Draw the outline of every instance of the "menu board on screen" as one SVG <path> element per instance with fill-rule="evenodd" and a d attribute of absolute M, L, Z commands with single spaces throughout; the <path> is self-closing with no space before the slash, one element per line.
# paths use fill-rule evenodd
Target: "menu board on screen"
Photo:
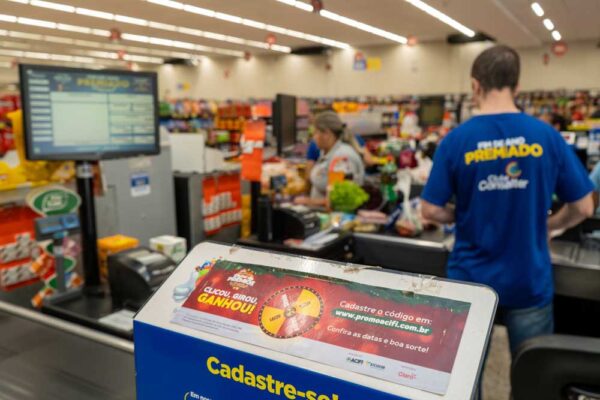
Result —
<path fill-rule="evenodd" d="M 94 160 L 148 154 L 159 153 L 157 82 L 156 73 L 140 72 L 78 69 L 60 67 L 28 65 L 20 65 L 20 79 L 23 104 L 24 132 L 27 157 L 33 160 Z"/>

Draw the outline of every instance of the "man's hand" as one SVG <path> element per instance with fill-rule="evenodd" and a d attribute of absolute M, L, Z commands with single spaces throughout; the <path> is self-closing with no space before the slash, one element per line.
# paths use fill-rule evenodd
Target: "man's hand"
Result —
<path fill-rule="evenodd" d="M 448 206 L 442 207 L 432 204 L 424 200 L 421 200 L 421 213 L 424 219 L 428 220 L 435 223 L 444 224 L 452 224 L 455 220 L 455 213 L 453 207 Z"/>
<path fill-rule="evenodd" d="M 548 218 L 548 230 L 551 231 L 564 229 L 568 229 L 578 224 L 587 218 L 591 217 L 594 213 L 594 202 L 591 193 L 579 200 L 565 205 L 557 212 Z"/>

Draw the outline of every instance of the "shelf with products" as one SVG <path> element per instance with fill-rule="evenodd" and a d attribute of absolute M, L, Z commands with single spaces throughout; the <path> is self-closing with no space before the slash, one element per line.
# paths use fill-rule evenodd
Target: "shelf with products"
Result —
<path fill-rule="evenodd" d="M 0 157 L 4 156 L 7 152 L 15 148 L 12 124 L 8 114 L 17 110 L 20 108 L 20 96 L 16 94 L 9 94 L 0 96 Z"/>

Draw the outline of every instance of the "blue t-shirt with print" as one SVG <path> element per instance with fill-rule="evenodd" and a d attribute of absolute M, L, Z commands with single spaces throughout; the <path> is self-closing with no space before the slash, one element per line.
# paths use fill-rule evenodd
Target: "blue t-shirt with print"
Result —
<path fill-rule="evenodd" d="M 499 293 L 500 305 L 509 308 L 524 308 L 548 305 L 553 299 L 553 274 L 548 246 L 547 219 L 554 192 L 564 202 L 575 202 L 592 191 L 593 186 L 576 154 L 550 125 L 522 113 L 505 113 L 476 116 L 452 131 L 441 143 L 436 152 L 430 177 L 422 195 L 422 199 L 439 206 L 444 206 L 454 194 L 456 198 L 456 233 L 455 246 L 448 262 L 448 276 L 453 279 L 475 282 L 491 286 Z"/>
<path fill-rule="evenodd" d="M 600 192 L 600 162 L 598 163 L 597 163 L 592 171 L 589 176 L 591 180 L 595 187 L 595 192 Z M 596 214 L 600 214 L 600 205 L 596 210 Z"/>

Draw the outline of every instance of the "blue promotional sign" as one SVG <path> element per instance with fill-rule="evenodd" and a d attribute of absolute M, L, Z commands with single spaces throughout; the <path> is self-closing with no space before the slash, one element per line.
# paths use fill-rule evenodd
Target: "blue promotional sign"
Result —
<path fill-rule="evenodd" d="M 136 173 L 131 175 L 130 184 L 131 182 L 131 193 L 132 197 L 138 197 L 147 195 L 151 194 L 150 177 L 148 173 L 143 172 L 141 173 Z"/>
<path fill-rule="evenodd" d="M 407 400 L 402 398 L 286 364 L 236 350 L 181 334 L 177 334 L 136 321 L 134 327 L 137 380 L 137 400 L 176 399 L 226 400 L 232 399 L 255 400 L 283 399 L 330 400 L 365 399 L 374 400 Z"/>

